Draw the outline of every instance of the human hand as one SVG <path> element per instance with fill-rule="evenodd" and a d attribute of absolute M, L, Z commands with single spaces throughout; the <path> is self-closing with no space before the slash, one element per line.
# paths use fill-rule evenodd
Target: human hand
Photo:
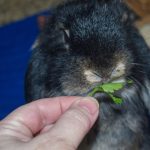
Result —
<path fill-rule="evenodd" d="M 93 125 L 96 120 L 98 116 L 99 110 L 98 104 L 93 98 L 73 97 L 57 97 L 55 98 L 51 98 L 35 101 L 31 103 L 25 105 L 17 109 L 4 119 L 0 123 L 0 150 L 61 150 L 76 150 L 80 143 L 84 137 L 88 132 Z"/>

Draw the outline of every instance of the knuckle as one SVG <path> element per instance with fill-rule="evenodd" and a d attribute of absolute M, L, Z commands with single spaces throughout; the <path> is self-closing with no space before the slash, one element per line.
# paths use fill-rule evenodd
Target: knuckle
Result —
<path fill-rule="evenodd" d="M 72 120 L 73 125 L 74 124 L 78 124 L 78 127 L 79 125 L 81 129 L 83 127 L 85 129 L 90 128 L 91 123 L 90 119 L 88 115 L 84 110 L 80 109 L 73 109 L 69 111 L 68 114 L 67 114 L 70 121 Z"/>

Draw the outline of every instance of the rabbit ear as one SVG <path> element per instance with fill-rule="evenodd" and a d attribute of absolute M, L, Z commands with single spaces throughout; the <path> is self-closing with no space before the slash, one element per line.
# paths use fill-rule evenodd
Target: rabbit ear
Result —
<path fill-rule="evenodd" d="M 37 19 L 38 25 L 38 26 L 41 31 L 45 28 L 47 20 L 47 16 L 41 15 L 40 16 L 39 15 Z"/>
<path fill-rule="evenodd" d="M 129 9 L 123 13 L 122 16 L 121 21 L 128 24 L 133 24 L 138 20 L 140 19 L 140 16 L 139 16 L 133 11 Z"/>

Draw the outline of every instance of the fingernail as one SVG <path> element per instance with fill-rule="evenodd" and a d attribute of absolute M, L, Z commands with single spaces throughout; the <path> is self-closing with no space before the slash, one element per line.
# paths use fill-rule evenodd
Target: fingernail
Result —
<path fill-rule="evenodd" d="M 86 110 L 92 115 L 96 113 L 97 111 L 98 113 L 99 108 L 99 104 L 96 99 L 95 99 L 91 97 L 85 97 L 81 99 L 77 102 L 77 104 L 80 108 L 81 107 Z"/>

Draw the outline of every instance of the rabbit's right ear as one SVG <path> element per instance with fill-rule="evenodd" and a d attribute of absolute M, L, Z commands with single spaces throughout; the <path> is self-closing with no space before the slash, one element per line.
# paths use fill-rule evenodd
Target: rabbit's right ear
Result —
<path fill-rule="evenodd" d="M 121 21 L 128 24 L 131 23 L 129 24 L 134 24 L 136 21 L 140 19 L 140 16 L 139 16 L 133 11 L 129 9 L 126 11 L 124 11 L 123 15 L 122 13 L 122 17 Z"/>

